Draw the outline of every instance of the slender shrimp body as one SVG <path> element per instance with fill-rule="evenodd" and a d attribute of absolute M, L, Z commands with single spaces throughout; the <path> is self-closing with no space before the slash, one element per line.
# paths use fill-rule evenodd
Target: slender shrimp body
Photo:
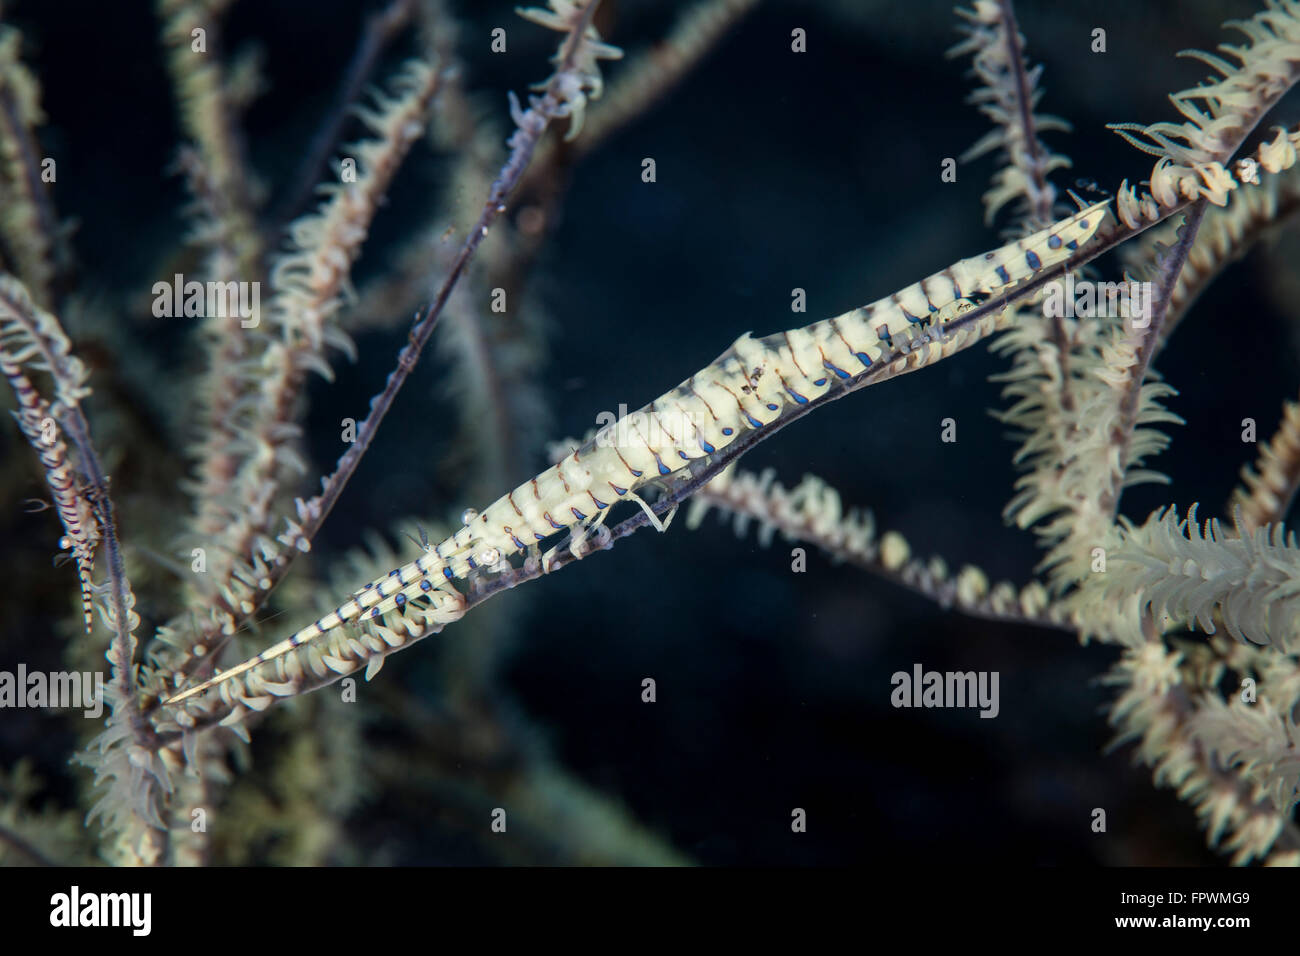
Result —
<path fill-rule="evenodd" d="M 942 338 L 944 328 L 977 299 L 1005 290 L 1068 259 L 1102 225 L 1107 201 L 1083 209 L 1044 230 L 981 255 L 962 260 L 887 297 L 834 318 L 760 338 L 742 334 L 718 359 L 650 404 L 601 429 L 590 441 L 465 521 L 457 531 L 410 562 L 365 585 L 342 605 L 260 654 L 168 699 L 176 704 L 291 651 L 344 624 L 378 618 L 419 599 L 428 618 L 445 624 L 464 614 L 464 599 L 455 586 L 479 570 L 573 528 L 603 521 L 606 509 L 623 499 L 635 499 L 638 489 L 681 471 L 689 462 L 721 451 L 745 433 L 772 425 L 788 406 L 813 402 L 837 384 L 877 370 L 900 349 Z"/>

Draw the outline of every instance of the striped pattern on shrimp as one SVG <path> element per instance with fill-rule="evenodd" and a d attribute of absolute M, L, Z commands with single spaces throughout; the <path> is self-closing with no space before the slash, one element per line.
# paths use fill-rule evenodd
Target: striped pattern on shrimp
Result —
<path fill-rule="evenodd" d="M 68 457 L 68 450 L 62 438 L 50 408 L 24 373 L 21 366 L 6 359 L 0 359 L 0 374 L 8 379 L 20 406 L 13 414 L 22 432 L 39 456 L 56 511 L 66 533 L 58 545 L 74 557 L 77 564 L 85 633 L 91 634 L 93 622 L 93 584 L 91 578 L 95 548 L 99 538 L 99 528 L 83 495 L 78 492 Z"/>

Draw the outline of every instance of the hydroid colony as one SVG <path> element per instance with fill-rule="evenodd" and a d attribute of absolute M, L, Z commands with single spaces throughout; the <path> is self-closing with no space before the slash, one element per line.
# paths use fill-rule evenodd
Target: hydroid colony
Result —
<path fill-rule="evenodd" d="M 967 158 L 997 150 L 1002 164 L 985 199 L 988 216 L 1012 217 L 1016 237 L 850 313 L 758 340 L 747 336 L 648 409 L 641 421 L 673 422 L 649 435 L 617 425 L 563 448 L 550 468 L 496 499 L 527 473 L 492 476 L 491 504 L 411 560 L 379 559 L 316 606 L 333 607 L 242 662 L 230 640 L 257 617 L 299 553 L 307 553 L 426 341 L 469 283 L 488 291 L 531 259 L 542 231 L 508 215 L 515 201 L 553 215 L 559 203 L 548 168 L 567 149 L 580 153 L 676 78 L 749 4 L 706 2 L 684 18 L 662 56 L 630 65 L 606 94 L 599 61 L 619 58 L 592 26 L 594 7 L 558 0 L 526 17 L 561 34 L 554 72 L 526 105 L 513 103 L 510 153 L 495 180 L 482 174 L 452 59 L 451 21 L 438 4 L 392 3 L 370 25 L 377 38 L 420 24 L 426 60 L 401 67 L 361 112 L 368 138 L 342 150 L 357 176 L 329 185 L 318 208 L 291 225 L 288 251 L 271 254 L 234 121 L 250 87 L 245 64 L 194 53 L 195 30 L 216 39 L 218 5 L 168 0 L 160 4 L 190 147 L 182 154 L 203 277 L 223 284 L 263 276 L 274 294 L 261 329 L 249 334 L 232 315 L 207 317 L 200 335 L 207 360 L 193 472 L 189 537 L 202 552 L 203 573 L 184 575 L 183 610 L 142 643 L 128 557 L 130 528 L 117 528 L 110 488 L 81 408 L 97 398 L 57 318 L 48 196 L 33 187 L 40 117 L 36 83 L 21 64 L 15 31 L 4 34 L 4 97 L 22 123 L 6 132 L 6 277 L 0 293 L 4 370 L 18 398 L 19 422 L 45 471 L 69 549 L 97 582 L 102 624 L 90 638 L 109 645 L 111 717 L 82 757 L 95 774 L 100 853 L 118 862 L 200 862 L 213 856 L 212 837 L 191 825 L 197 811 L 230 820 L 254 817 L 231 775 L 232 750 L 260 715 L 363 668 L 370 678 L 386 658 L 431 634 L 470 626 L 489 597 L 556 572 L 691 503 L 694 525 L 707 507 L 723 508 L 971 613 L 1002 621 L 1035 623 L 1119 647 L 1112 721 L 1164 783 L 1197 806 L 1212 840 L 1239 861 L 1300 862 L 1295 820 L 1296 621 L 1290 591 L 1297 551 L 1279 526 L 1300 475 L 1290 413 L 1239 492 L 1236 524 L 1201 527 L 1165 508 L 1140 523 L 1116 518 L 1122 489 L 1153 476 L 1139 466 L 1165 447 L 1170 387 L 1152 376 L 1152 359 L 1219 264 L 1267 231 L 1293 199 L 1296 131 L 1251 135 L 1298 77 L 1300 6 L 1278 1 L 1240 27 L 1249 42 L 1209 61 L 1219 77 L 1173 98 L 1186 121 L 1119 130 L 1159 159 L 1142 186 L 1119 185 L 1112 200 L 1069 204 L 1051 183 L 1064 164 L 1037 136 L 1060 123 L 1034 115 L 1036 73 L 1028 69 L 1009 3 L 979 2 L 963 15 L 979 87 L 975 100 L 996 128 Z M 1006 518 L 1035 534 L 1045 553 L 1040 578 L 1020 588 L 990 584 L 983 571 L 915 560 L 905 539 L 844 508 L 835 489 L 811 477 L 792 490 L 731 467 L 742 453 L 837 398 L 950 357 L 997 332 L 994 348 L 1009 357 L 1004 421 L 1021 434 L 1020 478 Z M 435 137 L 461 144 L 482 211 L 453 256 L 417 243 L 415 275 L 435 274 L 439 293 L 419 314 L 397 367 L 321 494 L 283 511 L 304 466 L 297 423 L 309 370 L 330 374 L 328 345 L 345 350 L 350 271 L 401 162 L 421 137 L 432 108 Z M 1043 317 L 1042 285 L 1122 245 L 1130 273 L 1155 288 L 1150 321 Z M 603 843 L 605 858 L 671 861 L 625 821 Z M 549 807 L 534 779 L 532 819 L 546 826 Z M 331 839 L 297 822 L 303 845 L 317 851 Z M 565 800 L 597 818 L 609 811 L 568 790 Z M 567 121 L 570 146 L 543 135 Z M 509 229 L 506 252 L 486 238 Z"/>

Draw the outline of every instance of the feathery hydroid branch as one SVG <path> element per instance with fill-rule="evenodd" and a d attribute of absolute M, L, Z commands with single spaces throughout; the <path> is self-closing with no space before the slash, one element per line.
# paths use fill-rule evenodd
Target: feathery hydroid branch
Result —
<path fill-rule="evenodd" d="M 1300 402 L 1284 402 L 1282 418 L 1273 437 L 1261 446 L 1254 468 L 1247 466 L 1242 469 L 1242 483 L 1233 492 L 1229 508 L 1244 532 L 1252 532 L 1266 525 L 1282 523 L 1300 486 Z"/>
<path fill-rule="evenodd" d="M 1177 128 L 1165 123 L 1142 128 L 1127 123 L 1115 127 L 1133 144 L 1162 156 L 1151 173 L 1151 195 L 1140 196 L 1124 182 L 1117 193 L 1117 226 L 1105 228 L 1090 251 L 1094 256 L 1196 202 L 1198 209 L 1180 244 L 1167 260 L 1155 309 L 1157 330 L 1114 327 L 1103 330 L 1099 322 L 1077 327 L 1070 336 L 1054 335 L 1057 355 L 1069 348 L 1070 360 L 1030 359 L 1024 349 L 1030 345 L 1047 357 L 1051 351 L 1028 323 L 1002 345 L 1019 351 L 1007 391 L 1019 401 L 1004 418 L 1023 430 L 1025 439 L 1018 456 L 1029 466 L 1007 511 L 1023 528 L 1044 521 L 1036 530 L 1048 552 L 1043 565 L 1051 568 L 1056 589 L 1065 590 L 1086 578 L 1093 549 L 1112 543 L 1113 516 L 1123 483 L 1161 478 L 1150 472 L 1129 472 L 1129 465 L 1162 448 L 1167 441 L 1161 433 L 1137 425 L 1178 419 L 1161 409 L 1158 400 L 1170 391 L 1166 385 L 1143 382 L 1162 322 L 1206 202 L 1222 206 L 1238 183 L 1224 167 L 1254 126 L 1294 79 L 1289 66 L 1280 74 L 1291 79 L 1280 83 L 1275 61 L 1300 35 L 1300 21 L 1291 16 L 1300 6 L 1288 2 L 1286 9 L 1274 4 L 1243 29 L 1256 43 L 1235 54 L 1243 63 L 1236 71 L 1212 56 L 1208 61 L 1226 75 L 1221 84 L 1194 88 L 1173 98 L 1189 122 Z M 1276 142 L 1259 147 L 1257 164 L 1271 175 L 1294 164 L 1294 146 L 1280 133 Z M 1150 147 L 1131 133 L 1136 129 L 1160 148 Z M 1203 100 L 1208 113 L 1191 105 Z M 1190 153 L 1179 142 L 1196 144 Z"/>
<path fill-rule="evenodd" d="M 991 224 L 1001 207 L 1015 201 L 1013 227 L 1029 234 L 1052 223 L 1057 193 L 1048 178 L 1054 170 L 1071 167 L 1068 157 L 1051 152 L 1039 139 L 1039 131 L 1069 131 L 1069 124 L 1057 117 L 1036 115 L 1034 109 L 1042 93 L 1038 87 L 1042 66 L 1029 70 L 1024 52 L 1024 44 L 1010 0 L 978 0 L 971 11 L 956 10 L 970 25 L 962 27 L 969 39 L 947 51 L 948 58 L 973 52 L 973 72 L 982 84 L 969 98 L 995 124 L 994 129 L 959 158 L 963 164 L 1000 147 L 1003 161 L 993 179 L 994 187 L 983 195 L 986 224 Z M 1058 366 L 1056 379 L 1061 407 L 1068 413 L 1073 410 L 1072 377 L 1069 364 L 1070 345 L 1064 316 L 1052 316 L 1051 352 Z"/>
<path fill-rule="evenodd" d="M 711 507 L 734 516 L 736 534 L 743 536 L 751 520 L 758 522 L 760 542 L 767 545 L 778 530 L 786 540 L 812 544 L 838 562 L 846 562 L 920 594 L 947 608 L 954 608 L 971 616 L 1073 631 L 1064 614 L 1053 609 L 1046 589 L 1036 581 L 1018 591 L 1009 581 L 991 587 L 984 572 L 972 565 L 963 566 L 955 577 L 950 576 L 945 562 L 936 557 L 927 562 L 913 558 L 907 541 L 895 530 L 878 537 L 872 512 L 855 509 L 845 511 L 838 491 L 810 474 L 791 490 L 774 481 L 771 468 L 758 475 L 732 467 L 720 473 L 691 497 L 686 526 L 698 529 Z"/>
<path fill-rule="evenodd" d="M 1052 152 L 1038 139 L 1040 131 L 1070 131 L 1070 125 L 1057 117 L 1034 114 L 1034 108 L 1041 94 L 1037 88 L 1043 67 L 1027 68 L 1021 36 L 1010 0 L 977 0 L 972 10 L 956 9 L 969 25 L 962 28 L 969 38 L 947 51 L 948 58 L 973 53 L 973 72 L 981 84 L 969 98 L 995 125 L 994 129 L 959 157 L 962 164 L 1001 148 L 1004 160 L 994 178 L 994 185 L 984 196 L 986 225 L 992 223 L 1000 208 L 1015 201 L 1015 219 L 1027 234 L 1052 223 L 1057 193 L 1048 178 L 1054 170 L 1071 167 L 1069 158 Z"/>
<path fill-rule="evenodd" d="M 1255 794 L 1256 789 L 1237 772 L 1217 767 L 1211 755 L 1220 747 L 1205 744 L 1205 737 L 1214 737 L 1212 698 L 1203 697 L 1201 705 L 1194 704 L 1187 678 L 1183 652 L 1167 650 L 1160 641 L 1150 641 L 1126 651 L 1103 681 L 1120 689 L 1108 721 L 1118 730 L 1110 748 L 1135 740 L 1134 760 L 1152 767 L 1155 785 L 1170 787 L 1194 806 L 1211 845 L 1233 853 L 1234 865 L 1265 857 L 1274 865 L 1300 864 L 1300 830 L 1279 807 Z"/>
<path fill-rule="evenodd" d="M 1103 490 L 1100 499 L 1102 509 L 1114 515 L 1117 510 L 1123 478 L 1131 463 L 1139 462 L 1152 448 L 1148 442 L 1136 440 L 1135 430 L 1144 411 L 1144 384 L 1165 318 L 1173 300 L 1174 289 L 1192 248 L 1206 210 L 1206 199 L 1194 203 L 1186 214 L 1175 245 L 1161 257 L 1153 300 L 1153 314 L 1146 317 L 1145 326 L 1140 328 L 1132 321 L 1127 327 L 1127 337 L 1123 347 L 1124 354 L 1133 356 L 1131 362 L 1123 371 L 1124 381 L 1112 375 L 1111 384 L 1124 390 L 1118 406 L 1118 423 L 1110 442 L 1115 448 L 1117 464 L 1110 487 Z"/>
<path fill-rule="evenodd" d="M 225 245 L 235 253 L 234 272 L 248 282 L 261 273 L 260 263 L 264 248 L 256 224 L 255 181 L 247 161 L 237 119 L 237 106 L 228 94 L 231 88 L 221 57 L 218 20 L 225 3 L 209 3 L 202 0 L 157 0 L 157 11 L 162 21 L 162 35 L 168 49 L 168 63 L 179 103 L 182 124 L 192 140 L 213 183 L 213 194 L 220 198 L 218 227 Z"/>
<path fill-rule="evenodd" d="M 59 247 L 58 224 L 43 177 L 44 168 L 34 129 L 46 121 L 39 102 L 39 85 L 19 58 L 20 35 L 16 29 L 0 24 L 0 229 L 16 275 L 25 285 L 34 302 L 45 308 L 54 306 L 52 285 L 56 272 L 56 255 Z"/>
<path fill-rule="evenodd" d="M 1064 592 L 1087 577 L 1093 549 L 1113 544 L 1113 509 L 1119 482 L 1163 480 L 1163 476 L 1145 470 L 1115 474 L 1114 436 L 1129 433 L 1128 462 L 1133 463 L 1163 448 L 1168 440 L 1161 432 L 1135 426 L 1181 421 L 1162 408 L 1159 400 L 1173 391 L 1166 384 L 1134 381 L 1130 371 L 1138 357 L 1121 325 L 1092 321 L 1076 324 L 1071 335 L 1071 373 L 1074 378 L 1075 407 L 1068 410 L 1048 399 L 1061 388 L 1053 379 L 1055 360 L 1025 358 L 1026 337 L 1039 336 L 1034 347 L 1042 351 L 1042 339 L 1033 323 L 1025 322 L 997 347 L 1018 350 L 1017 367 L 1007 376 L 1008 394 L 1020 400 L 1003 418 L 1022 430 L 1025 438 L 1017 457 L 1029 466 L 1017 484 L 1018 494 L 1007 507 L 1007 515 L 1023 527 L 1033 526 L 1048 552 L 1042 567 L 1051 568 L 1055 588 Z M 1237 180 L 1220 167 L 1214 190 L 1207 189 L 1198 173 L 1177 177 L 1169 166 L 1158 164 L 1153 175 L 1153 194 L 1140 195 L 1124 182 L 1116 196 L 1117 222 L 1105 224 L 1091 244 L 1063 267 L 1074 269 L 1200 201 L 1224 205 Z M 1251 158 L 1257 169 L 1271 176 L 1295 166 L 1300 132 L 1279 131 L 1274 140 L 1260 144 Z M 1015 292 L 1019 298 L 1054 278 L 1045 274 Z M 1099 633 L 1119 619 L 1107 615 L 1108 624 L 1088 624 L 1089 633 Z M 1078 613 L 1090 613 L 1086 594 L 1078 594 Z M 1117 431 L 1122 420 L 1135 423 L 1132 431 Z M 1140 388 L 1134 406 L 1128 387 Z M 1108 489 L 1105 503 L 1097 497 L 1101 489 Z M 1050 451 L 1064 440 L 1061 454 Z"/>
<path fill-rule="evenodd" d="M 1122 534 L 1109 559 L 1121 567 L 1121 572 L 1101 575 L 1100 589 L 1112 603 L 1124 595 L 1138 595 L 1140 608 L 1150 607 L 1157 621 L 1167 614 L 1171 622 L 1197 628 L 1207 634 L 1216 634 L 1216 617 L 1236 640 L 1271 646 L 1283 654 L 1294 654 L 1300 646 L 1300 596 L 1294 584 L 1300 576 L 1300 552 L 1293 533 L 1287 533 L 1282 525 L 1268 525 L 1249 532 L 1239 526 L 1233 534 L 1216 519 L 1206 521 L 1202 530 L 1194 505 L 1182 520 L 1174 507 L 1154 512 L 1142 526 L 1121 518 Z"/>
<path fill-rule="evenodd" d="M 728 30 L 753 9 L 759 0 L 701 0 L 678 17 L 668 34 L 645 51 L 631 55 L 601 97 L 601 103 L 582 124 L 580 132 L 561 143 L 549 138 L 542 143 L 519 188 L 521 194 L 533 192 L 539 181 L 553 174 L 556 163 L 572 163 L 595 150 L 613 134 L 657 103 L 682 81 L 685 75 L 727 35 Z"/>
<path fill-rule="evenodd" d="M 228 527 L 230 495 L 245 453 L 238 413 L 249 402 L 254 383 L 249 381 L 248 364 L 258 340 L 247 332 L 237 308 L 227 308 L 202 318 L 201 337 L 207 364 L 196 390 L 201 439 L 190 450 L 195 475 L 185 484 L 195 512 L 189 524 L 196 539 L 206 542 L 219 535 Z M 251 281 L 243 270 L 250 264 L 241 260 L 238 238 L 230 233 L 230 218 L 225 209 L 227 202 L 198 149 L 184 146 L 179 151 L 176 168 L 183 173 L 194 201 L 186 211 L 194 221 L 190 239 L 204 253 L 203 276 L 223 289 L 238 288 L 237 283 Z"/>
<path fill-rule="evenodd" d="M 182 127 L 193 144 L 180 148 L 176 168 L 182 172 L 195 202 L 186 210 L 195 222 L 188 240 L 202 251 L 204 278 L 225 290 L 260 284 L 265 278 L 265 244 L 257 226 L 258 186 L 247 159 L 238 120 L 241 106 L 221 53 L 220 19 L 228 4 L 221 0 L 157 0 L 157 11 Z M 231 550 L 227 534 L 242 505 L 236 480 L 248 457 L 247 423 L 238 419 L 255 400 L 260 374 L 250 372 L 263 341 L 243 326 L 237 309 L 229 308 L 204 316 L 201 325 L 206 366 L 197 388 L 201 439 L 187 451 L 193 460 L 193 479 L 186 484 L 195 510 L 189 524 L 199 547 L 213 551 L 214 580 L 190 578 L 187 604 L 204 621 L 214 592 L 220 595 L 229 585 L 246 549 Z M 210 635 L 198 638 L 188 634 L 189 644 L 206 644 Z M 212 549 L 212 540 L 225 544 Z"/>
<path fill-rule="evenodd" d="M 1152 194 L 1162 206 L 1170 206 L 1181 195 L 1198 200 L 1188 213 L 1177 242 L 1160 263 L 1154 314 L 1148 329 L 1132 329 L 1123 349 L 1133 355 L 1126 372 L 1128 380 L 1119 407 L 1119 430 L 1115 436 L 1119 453 L 1119 474 L 1102 494 L 1101 507 L 1113 513 L 1118 506 L 1120 477 L 1141 454 L 1130 447 L 1141 404 L 1140 392 L 1183 266 L 1189 256 L 1208 201 L 1223 207 L 1229 191 L 1238 187 L 1234 177 L 1224 168 L 1265 114 L 1300 80 L 1300 5 L 1291 0 L 1268 0 L 1268 9 L 1247 20 L 1233 23 L 1251 42 L 1242 48 L 1220 47 L 1240 61 L 1238 68 L 1211 54 L 1193 53 L 1222 74 L 1223 78 L 1175 94 L 1170 98 L 1189 121 L 1177 125 L 1163 122 L 1144 127 L 1129 123 L 1110 126 L 1135 146 L 1161 157 L 1151 175 Z M 1271 153 L 1266 155 L 1261 147 L 1261 166 L 1280 165 Z"/>
<path fill-rule="evenodd" d="M 334 320 L 346 292 L 348 274 L 396 172 L 411 145 L 421 136 L 429 106 L 438 86 L 438 72 L 418 61 L 409 61 L 393 81 L 394 96 L 379 96 L 378 108 L 361 114 L 379 138 L 354 145 L 356 180 L 326 186 L 328 197 L 318 212 L 293 223 L 291 248 L 276 261 L 270 278 L 276 293 L 270 304 L 264 348 L 250 359 L 246 374 L 255 387 L 240 427 L 245 458 L 233 481 L 231 493 L 222 504 L 228 514 L 203 581 L 207 588 L 195 604 L 208 609 L 207 623 L 185 643 L 206 661 L 216 659 L 209 641 L 218 634 L 230 635 L 256 609 L 260 596 L 271 588 L 270 567 L 288 562 L 286 554 L 270 537 L 275 519 L 274 507 L 281 484 L 289 475 L 304 468 L 289 444 L 298 432 L 293 422 L 309 368 L 330 376 L 324 357 L 326 344 L 351 352 L 351 344 Z M 304 546 L 293 525 L 278 541 L 287 548 Z"/>
<path fill-rule="evenodd" d="M 1134 123 L 1109 124 L 1112 129 L 1137 148 L 1162 158 L 1152 179 L 1163 169 L 1181 179 L 1184 170 L 1204 179 L 1207 185 L 1223 176 L 1223 168 L 1258 123 L 1300 79 L 1300 4 L 1293 0 L 1266 0 L 1266 9 L 1246 20 L 1231 21 L 1226 25 L 1244 34 L 1249 42 L 1241 46 L 1222 44 L 1219 49 L 1239 62 L 1235 66 L 1221 57 L 1200 51 L 1188 51 L 1185 55 L 1200 59 L 1221 75 L 1170 96 L 1172 103 L 1186 119 L 1183 123 L 1159 122 L 1145 126 Z"/>
<path fill-rule="evenodd" d="M 277 208 L 269 218 L 276 232 L 286 222 L 299 214 L 307 203 L 326 168 L 329 157 L 338 142 L 352 105 L 357 101 L 377 61 L 386 48 L 408 24 L 414 11 L 415 0 L 390 0 L 388 6 L 366 17 L 360 40 L 346 70 L 335 105 L 329 112 L 303 153 L 302 159 L 290 180 L 292 191 L 276 204 Z"/>

